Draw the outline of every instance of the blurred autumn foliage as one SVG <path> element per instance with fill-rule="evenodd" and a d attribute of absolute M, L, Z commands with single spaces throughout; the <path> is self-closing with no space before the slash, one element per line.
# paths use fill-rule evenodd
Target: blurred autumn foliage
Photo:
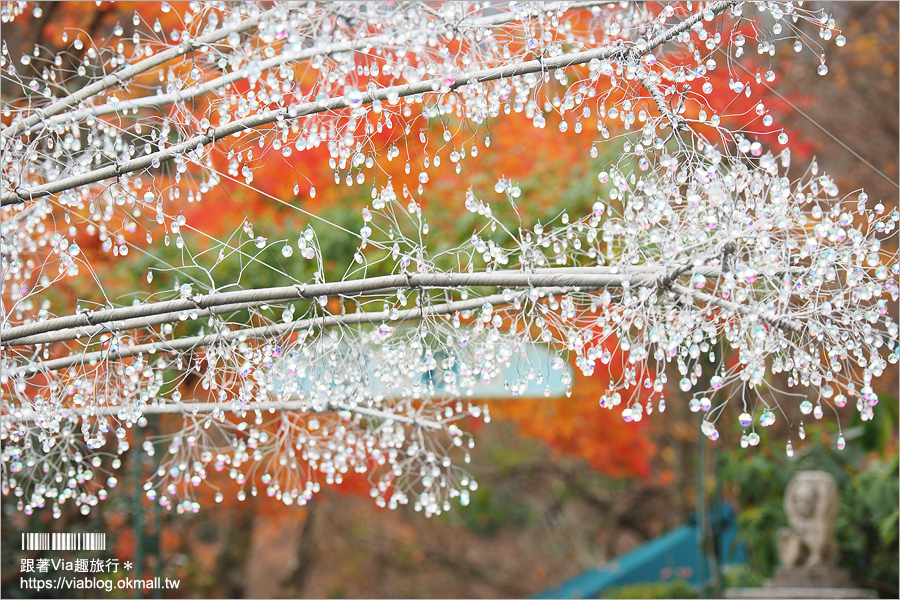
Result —
<path fill-rule="evenodd" d="M 263 497 L 240 502 L 229 492 L 218 505 L 190 518 L 164 515 L 124 484 L 112 495 L 105 510 L 87 519 L 65 511 L 63 521 L 40 526 L 57 530 L 109 531 L 115 537 L 114 552 L 123 560 L 133 560 L 141 545 L 148 571 L 184 578 L 189 593 L 212 597 L 273 594 L 327 596 L 526 596 L 630 549 L 680 521 L 691 507 L 693 446 L 697 428 L 674 391 L 667 415 L 654 414 L 640 423 L 624 424 L 619 412 L 603 410 L 597 404 L 609 381 L 622 373 L 598 368 L 593 378 L 576 375 L 571 398 L 494 401 L 490 411 L 501 422 L 479 430 L 473 470 L 483 485 L 471 506 L 427 523 L 421 515 L 382 512 L 374 520 L 366 480 L 352 476 L 307 508 L 288 508 Z M 524 223 L 553 219 L 563 210 L 586 212 L 602 190 L 595 173 L 617 150 L 616 143 L 597 144 L 598 158 L 590 158 L 592 136 L 559 131 L 552 112 L 545 128 L 536 129 L 524 115 L 513 113 L 485 123 L 471 134 L 483 149 L 476 157 L 470 146 L 459 175 L 449 159 L 432 171 L 422 201 L 436 242 L 450 246 L 470 236 L 475 223 L 462 204 L 466 189 L 488 198 L 499 175 L 517 183 L 523 192 L 518 212 Z M 830 52 L 829 85 L 811 85 L 816 71 L 809 53 L 776 56 L 779 90 L 892 179 L 897 179 L 897 3 L 830 3 L 849 43 Z M 226 177 L 198 203 L 182 203 L 195 248 L 203 248 L 202 231 L 210 238 L 228 238 L 247 218 L 272 235 L 290 239 L 310 224 L 323 239 L 329 268 L 345 269 L 355 249 L 313 219 L 302 218 L 285 204 L 354 228 L 372 186 L 335 186 L 325 145 L 289 155 L 242 140 L 243 147 L 224 146 L 215 166 L 228 173 L 228 151 L 261 153 L 251 188 Z M 15 56 L 39 43 L 54 53 L 62 51 L 61 33 L 78 30 L 95 41 L 107 39 L 117 22 L 128 28 L 136 11 L 146 23 L 177 24 L 183 3 L 173 2 L 171 12 L 161 13 L 159 2 L 74 3 L 42 2 L 43 14 L 33 27 L 4 28 L 3 38 Z M 896 190 L 776 97 L 767 95 L 763 102 L 776 114 L 773 126 L 758 124 L 760 141 L 778 151 L 777 133 L 784 127 L 795 150 L 795 169 L 817 153 L 820 165 L 836 176 L 843 189 L 866 187 L 871 196 L 896 199 Z M 152 286 L 143 281 L 154 260 L 139 255 L 120 262 L 95 237 L 77 240 L 96 271 L 104 273 L 106 293 L 125 295 L 172 288 L 179 272 L 160 270 Z M 379 183 L 390 181 L 397 192 L 418 188 L 417 171 L 408 172 L 404 136 L 422 136 L 432 157 L 443 146 L 441 125 L 432 123 L 414 131 L 386 130 L 373 136 L 375 147 L 400 147 L 400 156 L 380 165 Z M 754 103 L 728 89 L 728 69 L 712 71 L 716 99 L 741 124 L 760 120 Z M 89 277 L 69 278 L 63 307 L 81 301 L 104 301 Z M 276 274 L 261 270 L 241 273 L 245 284 L 267 285 Z M 3 511 L 4 546 L 25 524 Z M 6 575 L 16 568 L 4 562 L 3 595 L 14 594 Z M 257 259 L 286 269 L 270 249 Z M 129 242 L 142 246 L 144 233 L 136 228 Z M 199 99 L 192 107 L 199 116 L 210 108 Z M 231 483 L 223 476 L 209 482 L 227 489 Z M 145 521 L 141 529 L 133 527 L 138 512 Z M 750 56 L 746 65 L 753 70 L 760 57 Z M 188 60 L 172 69 L 190 70 Z M 215 487 L 198 492 L 212 498 Z M 589 117 L 584 128 L 597 127 Z M 179 254 L 171 247 L 173 265 Z"/>

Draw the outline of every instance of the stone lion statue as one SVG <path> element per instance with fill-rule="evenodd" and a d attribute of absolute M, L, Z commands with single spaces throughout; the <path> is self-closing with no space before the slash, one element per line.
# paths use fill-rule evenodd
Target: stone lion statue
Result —
<path fill-rule="evenodd" d="M 792 478 L 787 487 L 785 497 L 785 507 L 791 528 L 779 530 L 779 549 L 783 567 L 791 568 L 828 567 L 835 565 L 836 553 L 836 543 L 834 537 L 835 522 L 838 514 L 839 504 L 837 486 L 833 477 L 824 471 L 800 471 Z"/>

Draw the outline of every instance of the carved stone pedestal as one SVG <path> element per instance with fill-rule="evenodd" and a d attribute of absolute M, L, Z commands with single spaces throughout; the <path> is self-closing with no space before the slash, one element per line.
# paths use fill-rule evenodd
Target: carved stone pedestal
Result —
<path fill-rule="evenodd" d="M 853 587 L 850 577 L 845 571 L 820 565 L 788 568 L 780 568 L 773 579 L 768 581 L 764 585 L 768 588 L 781 588 L 838 587 L 842 588 Z"/>
<path fill-rule="evenodd" d="M 873 590 L 851 587 L 764 587 L 760 588 L 734 588 L 725 590 L 725 597 L 731 599 L 870 599 L 879 597 Z"/>
<path fill-rule="evenodd" d="M 726 590 L 726 598 L 744 599 L 759 598 L 786 599 L 786 598 L 803 599 L 821 598 L 825 599 L 852 598 L 869 599 L 878 597 L 874 591 L 855 587 L 845 571 L 827 568 L 821 565 L 809 567 L 781 568 L 773 579 L 766 581 L 763 588 L 738 588 Z"/>

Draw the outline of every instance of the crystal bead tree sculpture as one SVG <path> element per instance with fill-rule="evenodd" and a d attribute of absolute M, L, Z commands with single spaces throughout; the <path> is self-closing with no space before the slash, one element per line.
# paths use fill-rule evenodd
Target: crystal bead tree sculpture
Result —
<path fill-rule="evenodd" d="M 476 484 L 464 469 L 473 437 L 463 429 L 468 419 L 490 417 L 474 400 L 485 383 L 501 384 L 513 396 L 545 387 L 552 373 L 573 386 L 566 363 L 588 376 L 618 359 L 623 366 L 598 404 L 632 422 L 664 409 L 667 392 L 703 412 L 702 432 L 715 440 L 723 419 L 740 421 L 743 446 L 759 444 L 758 430 L 784 416 L 802 432 L 802 417 L 839 419 L 838 408 L 852 402 L 867 420 L 878 401 L 871 384 L 897 359 L 898 326 L 887 312 L 897 298 L 896 211 L 857 191 L 845 195 L 813 163 L 800 178 L 791 178 L 788 134 L 756 135 L 777 126 L 758 93 L 775 81 L 771 57 L 784 49 L 816 53 L 826 75 L 825 46 L 845 42 L 831 17 L 793 2 L 728 2 L 274 3 L 193 2 L 182 9 L 147 3 L 162 16 L 129 15 L 101 40 L 66 29 L 62 46 L 79 50 L 54 55 L 38 45 L 15 57 L 3 42 L 2 156 L 2 494 L 26 513 L 74 502 L 85 515 L 105 497 L 128 453 L 153 455 L 158 465 L 144 486 L 148 498 L 178 512 L 197 511 L 203 498 L 265 493 L 287 504 L 306 504 L 323 484 L 339 483 L 350 472 L 365 474 L 379 506 L 411 505 L 430 516 L 467 501 Z M 548 223 L 501 217 L 529 200 L 516 183 L 496 173 L 494 193 L 439 198 L 428 181 L 443 160 L 465 179 L 467 158 L 490 149 L 489 129 L 508 115 L 528 118 L 529 125 L 591 140 L 597 198 L 588 214 L 562 213 Z M 230 238 L 208 236 L 186 216 L 187 208 L 223 188 L 251 193 L 309 220 L 291 239 L 274 239 L 250 212 Z M 297 184 L 292 195 L 273 194 L 253 176 L 264 164 L 314 152 L 327 153 L 334 187 L 372 192 L 367 205 L 345 202 L 353 224 L 335 224 L 305 208 L 322 174 L 285 171 Z M 463 244 L 430 244 L 429 207 L 452 204 L 479 222 Z M 355 240 L 353 259 L 336 269 L 320 234 L 324 227 Z M 26 28 L 42 9 L 26 2 L 2 2 L 3 24 Z M 146 271 L 147 287 L 132 294 L 108 294 L 122 268 Z M 246 285 L 252 269 L 275 270 L 277 285 Z M 393 181 L 386 166 L 399 157 L 411 184 Z M 729 115 L 736 99 L 754 106 L 751 114 Z M 152 282 L 161 272 L 176 277 L 174 290 Z M 271 249 L 280 257 L 281 270 L 258 257 Z M 304 264 L 305 280 L 292 275 L 291 264 Z M 155 421 L 158 438 L 139 434 Z"/>

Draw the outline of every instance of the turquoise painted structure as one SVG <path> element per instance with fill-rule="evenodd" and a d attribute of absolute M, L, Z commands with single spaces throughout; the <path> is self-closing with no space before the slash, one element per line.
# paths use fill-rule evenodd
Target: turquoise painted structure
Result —
<path fill-rule="evenodd" d="M 632 551 L 617 557 L 600 568 L 589 571 L 566 581 L 533 597 L 538 598 L 599 598 L 608 587 L 680 579 L 696 586 L 704 584 L 700 574 L 707 570 L 702 567 L 706 560 L 698 544 L 698 523 L 689 523 L 650 541 Z M 744 546 L 736 542 L 737 530 L 736 515 L 729 505 L 721 504 L 711 508 L 711 519 L 713 531 L 717 533 L 717 555 L 720 565 L 734 564 L 746 562 L 746 552 Z"/>
<path fill-rule="evenodd" d="M 315 392 L 322 396 L 339 398 L 354 395 L 364 388 L 371 397 L 381 400 L 398 397 L 398 390 L 387 388 L 378 376 L 383 363 L 381 357 L 382 347 L 368 345 L 366 353 L 360 352 L 356 345 L 342 341 L 326 347 L 328 352 L 337 352 L 344 359 L 346 370 L 337 376 L 327 365 L 321 366 L 302 357 L 299 362 L 309 364 L 308 372 L 301 374 L 292 371 L 298 360 L 289 354 L 283 355 L 272 367 L 275 374 L 270 395 L 276 398 L 288 381 L 292 384 L 294 398 L 299 391 L 308 397 Z M 484 400 L 561 398 L 565 396 L 568 387 L 564 380 L 572 381 L 573 375 L 572 366 L 555 356 L 547 347 L 540 345 L 527 345 L 519 352 L 514 353 L 505 364 L 499 361 L 493 367 L 498 370 L 490 380 L 478 382 L 471 399 L 480 401 Z M 418 383 L 431 386 L 436 397 L 446 392 L 441 364 L 444 355 L 439 353 L 434 357 L 436 365 L 431 371 L 410 375 L 408 384 Z M 515 395 L 511 394 L 506 384 L 521 380 L 530 370 L 534 370 L 540 377 L 540 382 L 530 379 L 526 388 Z M 413 331 L 407 326 L 396 327 L 393 335 L 401 336 Z"/>

